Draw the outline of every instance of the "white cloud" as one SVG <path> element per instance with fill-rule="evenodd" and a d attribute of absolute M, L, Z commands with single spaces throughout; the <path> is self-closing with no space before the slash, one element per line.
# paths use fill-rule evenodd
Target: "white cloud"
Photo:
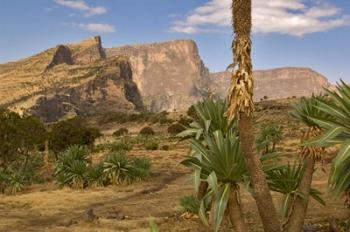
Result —
<path fill-rule="evenodd" d="M 252 12 L 253 22 L 253 29 L 254 33 L 277 33 L 295 36 L 301 36 L 312 33 L 324 31 L 334 28 L 345 26 L 350 26 L 350 16 L 343 13 L 342 10 L 326 2 L 326 0 L 253 0 L 253 8 Z M 231 0 L 211 0 L 206 3 L 196 8 L 188 14 L 185 18 L 174 20 L 170 31 L 175 32 L 191 34 L 196 33 L 206 33 L 226 31 L 231 24 Z"/>
<path fill-rule="evenodd" d="M 81 11 L 85 13 L 84 15 L 88 17 L 95 15 L 98 15 L 103 14 L 107 12 L 107 10 L 105 7 L 101 6 L 95 6 L 97 7 L 90 6 L 83 0 L 55 0 L 53 1 L 62 6 L 67 7 L 72 9 Z"/>
<path fill-rule="evenodd" d="M 91 23 L 87 24 L 77 23 L 73 23 L 72 26 L 74 27 L 78 27 L 78 28 L 92 32 L 101 33 L 111 33 L 116 31 L 115 27 L 113 25 L 100 23 Z"/>

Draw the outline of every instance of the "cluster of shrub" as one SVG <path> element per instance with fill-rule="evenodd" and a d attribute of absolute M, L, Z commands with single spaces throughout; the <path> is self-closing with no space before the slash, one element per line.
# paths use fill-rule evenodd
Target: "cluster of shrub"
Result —
<path fill-rule="evenodd" d="M 193 120 L 196 116 L 194 106 L 190 106 L 187 112 L 187 117 L 183 116 L 177 121 L 172 120 L 167 117 L 169 113 L 165 111 L 158 113 L 154 113 L 148 112 L 135 114 L 137 113 L 113 112 L 109 112 L 102 115 L 99 119 L 99 124 L 104 124 L 114 122 L 120 123 L 133 122 L 147 122 L 153 124 L 157 123 L 164 124 L 172 124 L 168 128 L 168 134 L 175 135 L 185 130 Z M 128 134 L 128 130 L 126 128 L 122 128 L 114 132 L 113 136 L 122 136 Z M 146 127 L 140 131 L 140 134 L 153 135 L 155 132 L 148 127 Z"/>
<path fill-rule="evenodd" d="M 114 136 L 120 139 L 120 141 L 111 144 L 107 144 L 107 147 L 110 150 L 114 150 L 114 148 L 124 147 L 126 150 L 131 150 L 134 144 L 142 144 L 142 148 L 143 147 L 147 150 L 156 150 L 160 149 L 165 150 L 169 150 L 169 145 L 164 145 L 160 146 L 158 141 L 156 140 L 158 139 L 152 136 L 155 134 L 154 130 L 150 127 L 146 126 L 140 130 L 139 135 L 135 137 L 131 137 L 127 136 L 129 131 L 125 128 L 121 128 L 114 132 L 113 135 Z M 102 146 L 103 149 L 106 145 L 102 145 Z M 97 145 L 98 147 L 101 146 L 101 145 Z M 99 147 L 98 150 L 100 150 Z"/>
<path fill-rule="evenodd" d="M 34 117 L 26 115 L 20 115 L 5 109 L 0 109 L 0 193 L 10 193 L 14 194 L 24 188 L 24 186 L 33 182 L 41 181 L 39 177 L 35 173 L 35 169 L 39 168 L 42 164 L 41 153 L 44 147 L 44 142 L 47 136 L 47 132 L 44 125 L 42 124 L 40 120 Z"/>
<path fill-rule="evenodd" d="M 93 146 L 95 139 L 101 135 L 98 129 L 86 127 L 80 119 L 73 119 L 59 122 L 48 128 L 43 124 L 39 118 L 25 114 L 21 115 L 15 112 L 5 109 L 0 109 L 0 192 L 4 193 L 13 194 L 22 190 L 27 186 L 31 184 L 45 181 L 46 177 L 40 176 L 39 174 L 45 166 L 44 155 L 49 153 L 48 150 L 53 151 L 54 157 L 49 157 L 58 160 L 60 152 L 64 151 L 69 147 L 77 144 L 91 148 Z"/>
<path fill-rule="evenodd" d="M 92 164 L 91 159 L 89 156 L 89 151 L 86 147 L 75 145 L 62 152 L 59 156 L 56 168 L 56 175 L 58 183 L 62 186 L 68 186 L 74 188 L 85 188 L 90 186 L 97 187 L 108 186 L 106 185 L 114 184 L 131 183 L 135 181 L 139 181 L 149 176 L 150 172 L 150 164 L 149 160 L 145 158 L 131 157 L 127 156 L 123 146 L 116 148 L 114 147 L 104 160 L 96 164 Z"/>
<path fill-rule="evenodd" d="M 118 123 L 135 122 L 146 122 L 154 124 L 157 123 L 164 124 L 171 123 L 174 121 L 166 116 L 170 113 L 163 111 L 162 112 L 156 113 L 149 112 L 139 113 L 114 112 L 107 112 L 100 116 L 99 121 L 100 124 L 104 124 L 114 122 Z"/>
<path fill-rule="evenodd" d="M 182 117 L 181 119 L 176 122 L 168 126 L 167 131 L 170 135 L 174 136 L 181 132 L 185 130 L 188 125 L 192 122 L 192 119 Z M 147 126 L 145 127 L 144 127 L 140 130 L 139 135 L 148 136 L 154 135 L 155 133 L 153 129 L 151 127 Z M 122 127 L 114 132 L 113 135 L 113 136 L 117 137 L 120 137 L 128 135 L 129 132 L 127 128 Z"/>

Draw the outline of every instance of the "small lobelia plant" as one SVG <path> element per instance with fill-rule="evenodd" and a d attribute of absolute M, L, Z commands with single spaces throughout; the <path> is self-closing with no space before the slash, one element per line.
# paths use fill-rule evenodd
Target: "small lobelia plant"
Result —
<path fill-rule="evenodd" d="M 293 210 L 293 206 L 298 196 L 299 197 L 305 200 L 306 196 L 301 192 L 298 189 L 304 170 L 302 164 L 289 164 L 281 167 L 282 168 L 275 169 L 268 171 L 266 171 L 268 184 L 270 189 L 283 195 L 281 207 L 281 213 L 283 222 L 286 223 L 290 216 Z M 311 187 L 309 195 L 321 204 L 325 206 L 325 203 L 321 197 L 321 192 Z"/>
<path fill-rule="evenodd" d="M 256 139 L 256 143 L 257 147 L 258 150 L 263 151 L 263 154 L 266 154 L 270 152 L 275 152 L 276 146 L 276 144 L 282 140 L 282 135 L 283 135 L 282 131 L 282 127 L 274 124 L 265 124 L 261 129 L 259 134 Z"/>
<path fill-rule="evenodd" d="M 88 157 L 89 153 L 87 148 L 81 146 L 75 145 L 70 147 L 65 151 L 59 155 L 59 159 L 56 168 L 55 174 L 57 178 L 58 183 L 63 186 L 67 185 L 74 188 L 82 188 L 86 186 L 87 182 L 86 175 L 88 167 L 89 162 Z"/>
<path fill-rule="evenodd" d="M 180 199 L 180 205 L 182 209 L 183 212 L 185 212 L 193 214 L 198 214 L 200 206 L 200 202 L 197 197 L 193 196 L 185 196 Z"/>
<path fill-rule="evenodd" d="M 159 232 L 158 226 L 157 225 L 154 219 L 153 218 L 149 220 L 149 222 L 150 232 Z"/>
<path fill-rule="evenodd" d="M 25 185 L 25 181 L 23 176 L 19 173 L 11 173 L 8 177 L 8 184 L 7 189 L 10 194 L 16 194 L 21 191 L 22 191 Z"/>
<path fill-rule="evenodd" d="M 304 143 L 305 146 L 312 146 L 327 147 L 336 145 L 340 145 L 340 147 L 335 158 L 332 163 L 332 166 L 329 178 L 329 187 L 332 193 L 333 193 L 337 196 L 344 195 L 346 199 L 346 204 L 350 209 L 350 86 L 341 80 L 341 81 L 337 86 L 337 90 L 327 90 L 328 97 L 321 99 L 317 99 L 318 109 L 323 114 L 310 117 L 310 120 L 323 130 L 318 137 L 312 139 Z"/>
<path fill-rule="evenodd" d="M 299 179 L 299 183 L 295 197 L 293 200 L 293 209 L 286 219 L 283 225 L 290 232 L 301 230 L 304 223 L 304 220 L 306 215 L 309 197 L 313 192 L 311 186 L 316 162 L 321 160 L 325 154 L 325 150 L 323 147 L 311 146 L 301 146 L 299 154 L 302 164 L 303 173 L 301 175 Z M 325 98 L 322 96 L 313 96 L 309 98 L 301 98 L 298 102 L 293 105 L 293 110 L 290 114 L 301 123 L 307 127 L 301 138 L 301 145 L 306 140 L 319 136 L 322 132 L 322 128 L 310 119 L 315 116 L 328 118 L 319 108 L 318 100 Z"/>
<path fill-rule="evenodd" d="M 103 163 L 103 171 L 106 176 L 111 183 L 120 184 L 125 183 L 129 184 L 135 181 L 141 180 L 149 176 L 150 165 L 149 161 L 145 158 L 134 158 L 132 159 L 126 156 L 125 152 L 120 151 L 111 154 L 107 156 L 107 157 Z"/>
<path fill-rule="evenodd" d="M 103 165 L 102 163 L 99 163 L 95 165 L 90 167 L 89 168 L 87 172 L 87 177 L 88 185 L 90 186 L 99 187 L 103 187 L 107 185 L 108 183 L 106 176 L 104 172 Z"/>

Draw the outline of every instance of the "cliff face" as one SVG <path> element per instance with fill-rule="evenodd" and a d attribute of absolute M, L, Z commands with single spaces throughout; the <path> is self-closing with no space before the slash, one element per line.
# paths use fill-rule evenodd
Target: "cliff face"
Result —
<path fill-rule="evenodd" d="M 269 99 L 278 99 L 296 96 L 296 97 L 309 96 L 313 93 L 318 94 L 322 92 L 324 87 L 329 87 L 331 86 L 325 77 L 309 68 L 293 68 L 290 67 L 286 68 L 280 68 L 276 69 L 255 71 L 254 74 L 255 85 L 254 92 L 254 100 L 258 101 L 265 96 Z M 221 72 L 219 73 L 214 73 L 210 74 L 210 88 L 213 93 L 221 98 L 225 98 L 228 92 L 228 88 L 230 84 L 231 72 Z"/>
<path fill-rule="evenodd" d="M 132 71 L 129 63 L 127 59 L 117 56 L 106 59 L 102 48 L 99 37 L 94 37 L 81 43 L 73 44 L 61 45 L 20 61 L 6 64 L 0 65 L 0 104 L 21 112 L 25 111 L 40 117 L 45 121 L 51 122 L 70 115 L 87 115 L 110 111 L 142 110 L 143 108 L 141 97 L 136 85 L 132 79 Z"/>
<path fill-rule="evenodd" d="M 104 50 L 102 46 L 101 38 L 98 36 L 94 36 L 96 37 L 93 37 L 75 44 L 70 44 L 68 45 L 71 50 L 72 50 L 74 63 L 79 64 L 88 64 L 98 60 L 105 59 L 106 57 Z"/>
<path fill-rule="evenodd" d="M 203 93 L 208 87 L 209 73 L 199 56 L 198 49 L 194 41 L 188 40 L 177 40 L 168 42 L 112 48 L 106 49 L 106 53 L 107 57 L 122 55 L 128 57 L 132 66 L 134 80 L 138 87 L 143 98 L 145 106 L 152 111 L 159 111 L 163 110 L 172 111 L 176 110 L 178 111 L 185 110 L 196 101 L 201 99 Z"/>

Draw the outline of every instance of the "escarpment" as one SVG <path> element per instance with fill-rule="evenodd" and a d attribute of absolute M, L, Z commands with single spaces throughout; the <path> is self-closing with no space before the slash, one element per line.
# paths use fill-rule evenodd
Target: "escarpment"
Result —
<path fill-rule="evenodd" d="M 130 61 L 133 71 L 134 80 L 137 85 L 144 100 L 144 103 L 148 110 L 157 112 L 162 110 L 173 111 L 180 111 L 187 110 L 190 105 L 201 99 L 204 93 L 208 88 L 209 72 L 200 57 L 197 46 L 193 40 L 177 40 L 167 42 L 148 44 L 118 47 L 106 49 L 106 53 L 107 57 L 122 55 L 127 57 Z"/>
<path fill-rule="evenodd" d="M 280 68 L 268 70 L 258 70 L 253 73 L 255 83 L 254 90 L 254 100 L 259 101 L 264 98 L 271 99 L 277 99 L 293 97 L 311 96 L 313 94 L 318 94 L 324 91 L 324 87 L 330 87 L 331 85 L 324 76 L 309 68 L 289 67 L 284 68 Z M 213 95 L 214 94 L 221 98 L 226 98 L 231 79 L 231 73 L 229 72 L 210 73 L 210 84 Z"/>

